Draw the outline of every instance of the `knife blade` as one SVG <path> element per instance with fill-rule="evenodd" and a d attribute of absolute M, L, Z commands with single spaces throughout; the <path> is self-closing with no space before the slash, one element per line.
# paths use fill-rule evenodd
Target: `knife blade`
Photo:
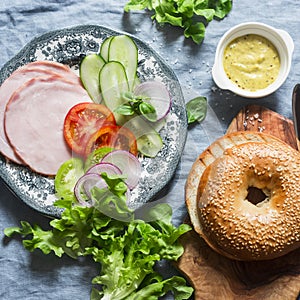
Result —
<path fill-rule="evenodd" d="M 299 142 L 300 126 L 300 84 L 296 84 L 293 90 L 292 99 L 292 107 L 294 123 L 294 127 L 297 139 L 298 146 L 299 146 Z"/>

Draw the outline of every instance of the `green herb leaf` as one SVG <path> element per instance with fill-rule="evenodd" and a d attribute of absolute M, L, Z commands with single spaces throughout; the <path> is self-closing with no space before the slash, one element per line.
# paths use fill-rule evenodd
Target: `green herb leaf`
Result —
<path fill-rule="evenodd" d="M 188 120 L 188 124 L 191 124 L 197 121 L 197 122 L 201 122 L 205 119 L 207 112 L 207 101 L 206 97 L 196 97 L 188 102 L 186 105 L 187 116 Z"/>
<path fill-rule="evenodd" d="M 142 101 L 139 105 L 139 112 L 147 119 L 152 122 L 156 121 L 157 117 L 156 111 L 154 107 L 149 103 Z"/>
<path fill-rule="evenodd" d="M 148 102 L 149 98 L 145 96 L 140 95 L 136 95 L 130 92 L 127 92 L 122 95 L 124 101 L 126 101 L 126 102 L 115 109 L 115 112 L 120 114 L 123 115 L 131 116 L 135 114 L 142 115 L 148 120 L 152 122 L 154 122 L 157 120 L 157 116 L 156 111 L 154 106 Z"/>
<path fill-rule="evenodd" d="M 131 105 L 126 103 L 126 104 L 121 105 L 117 107 L 114 111 L 115 112 L 122 115 L 128 115 L 126 116 L 133 115 L 135 113 L 134 109 Z"/>

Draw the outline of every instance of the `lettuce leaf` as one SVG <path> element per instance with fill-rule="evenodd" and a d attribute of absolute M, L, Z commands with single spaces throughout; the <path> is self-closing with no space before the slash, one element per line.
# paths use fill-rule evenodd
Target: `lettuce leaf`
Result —
<path fill-rule="evenodd" d="M 123 195 L 124 191 L 123 186 L 118 180 L 108 179 L 108 183 L 111 188 L 111 194 L 108 202 L 103 197 L 104 193 L 99 189 L 94 189 L 94 196 L 99 204 L 93 207 L 84 207 L 76 205 L 69 200 L 64 199 L 56 201 L 56 205 L 64 209 L 60 218 L 54 219 L 50 221 L 51 230 L 44 230 L 38 225 L 33 225 L 23 220 L 18 227 L 5 228 L 4 232 L 6 236 L 11 237 L 15 234 L 22 235 L 24 248 L 31 252 L 38 248 L 45 254 L 52 252 L 59 257 L 67 255 L 75 259 L 81 256 L 91 256 L 96 263 L 100 264 L 99 273 L 92 281 L 93 287 L 91 293 L 91 299 L 110 299 L 114 300 L 123 299 L 135 300 L 142 299 L 157 299 L 169 292 L 174 294 L 175 299 L 187 299 L 193 294 L 193 288 L 187 286 L 183 277 L 175 276 L 164 280 L 154 269 L 156 262 L 163 260 L 177 260 L 182 254 L 184 250 L 178 239 L 182 235 L 192 228 L 186 223 L 176 227 L 171 223 L 172 217 L 172 208 L 166 204 L 160 204 L 148 210 L 143 220 L 134 218 L 134 214 L 124 203 Z M 104 213 L 102 208 L 108 203 L 115 211 L 116 218 Z M 131 216 L 123 219 L 119 216 Z"/>
<path fill-rule="evenodd" d="M 164 0 L 160 1 L 152 0 L 129 0 L 124 7 L 125 12 L 140 10 L 149 10 L 154 14 L 150 17 L 158 22 L 156 23 L 163 24 L 168 23 L 169 25 L 180 27 L 184 29 L 184 36 L 187 38 L 191 38 L 195 43 L 199 44 L 204 40 L 206 25 L 214 19 L 222 19 L 232 10 L 232 0 Z"/>

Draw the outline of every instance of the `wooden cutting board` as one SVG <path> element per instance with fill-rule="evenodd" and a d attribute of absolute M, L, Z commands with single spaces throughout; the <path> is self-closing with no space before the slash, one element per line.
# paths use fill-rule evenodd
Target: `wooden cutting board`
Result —
<path fill-rule="evenodd" d="M 295 132 L 294 127 L 293 121 L 267 108 L 257 105 L 250 105 L 243 108 L 232 121 L 227 129 L 227 133 L 239 131 L 256 131 L 268 133 L 275 136 L 279 138 L 290 145 L 297 150 L 299 149 Z"/>
<path fill-rule="evenodd" d="M 300 288 L 300 249 L 280 258 L 268 261 L 252 262 L 247 262 L 231 260 L 220 255 L 213 251 L 195 231 L 190 231 L 183 236 L 181 241 L 185 249 L 184 253 L 178 262 L 176 262 L 176 266 L 186 277 L 195 290 L 194 295 L 195 300 L 249 300 L 295 300 L 299 296 Z M 283 140 L 298 150 L 298 145 L 292 121 L 282 116 L 275 112 L 263 107 L 255 105 L 251 105 L 242 109 L 232 121 L 227 130 L 228 133 L 243 130 L 254 130 L 269 133 Z"/>

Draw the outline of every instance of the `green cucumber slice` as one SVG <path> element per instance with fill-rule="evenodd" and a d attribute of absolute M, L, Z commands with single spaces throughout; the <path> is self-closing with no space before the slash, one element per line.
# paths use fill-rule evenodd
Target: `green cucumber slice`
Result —
<path fill-rule="evenodd" d="M 112 61 L 105 64 L 102 68 L 99 75 L 99 82 L 101 94 L 105 104 L 114 114 L 116 121 L 119 125 L 123 124 L 126 119 L 126 117 L 115 112 L 114 110 L 125 102 L 122 97 L 122 94 L 129 91 L 129 86 L 125 70 L 123 65 L 119 62 L 115 61 Z"/>
<path fill-rule="evenodd" d="M 97 54 L 90 54 L 86 56 L 85 56 L 81 62 L 79 72 L 81 81 L 84 87 L 93 101 L 93 102 L 97 103 L 101 103 L 102 100 L 99 85 L 99 75 L 100 71 L 104 65 L 106 63 L 105 62 L 102 57 Z"/>
<path fill-rule="evenodd" d="M 154 130 L 158 132 L 166 125 L 166 119 L 164 119 L 166 118 L 162 119 L 156 122 L 152 123 L 151 124 Z"/>
<path fill-rule="evenodd" d="M 163 143 L 162 139 L 160 135 L 154 128 L 150 123 L 143 119 L 143 117 L 136 115 L 127 121 L 124 126 L 130 129 L 134 134 L 137 140 L 137 147 L 139 152 L 144 155 L 148 157 L 155 157 L 161 149 L 163 147 Z"/>
<path fill-rule="evenodd" d="M 99 52 L 102 58 L 107 62 L 108 62 L 109 50 L 110 43 L 113 37 L 111 37 L 113 36 L 106 38 L 103 42 L 100 47 L 100 52 Z"/>
<path fill-rule="evenodd" d="M 119 35 L 113 37 L 110 42 L 109 46 L 108 61 L 118 61 L 124 66 L 129 84 L 130 91 L 132 91 L 134 86 L 136 82 L 137 73 L 138 59 L 138 49 L 133 39 L 126 35 Z"/>
<path fill-rule="evenodd" d="M 163 145 L 163 143 L 160 135 L 155 131 L 154 131 L 146 134 L 145 134 L 137 139 L 137 146 L 140 153 L 148 157 L 152 158 L 156 156 L 161 149 Z"/>

